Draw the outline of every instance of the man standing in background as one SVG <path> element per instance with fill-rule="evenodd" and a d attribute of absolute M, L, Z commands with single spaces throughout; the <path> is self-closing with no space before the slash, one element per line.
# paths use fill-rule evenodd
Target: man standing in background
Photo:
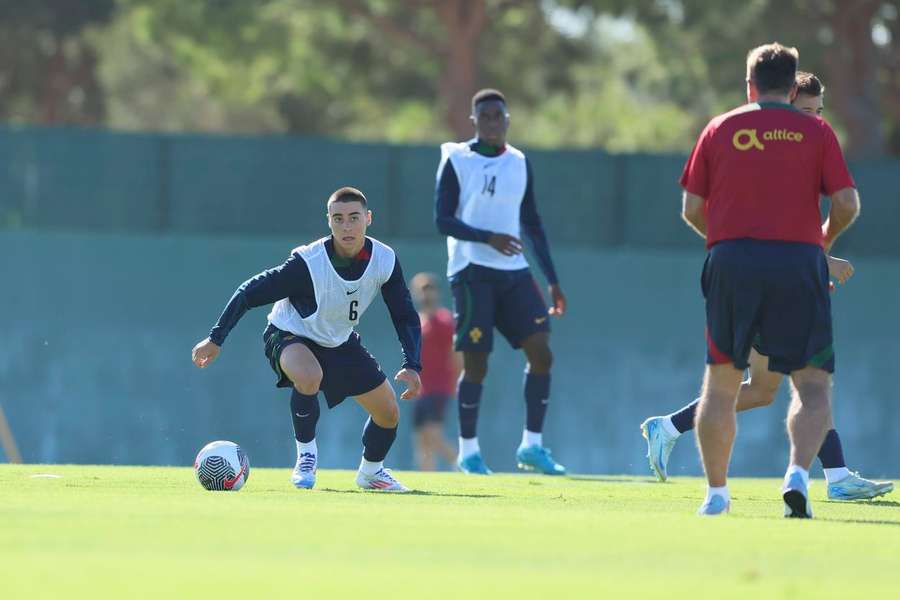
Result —
<path fill-rule="evenodd" d="M 463 372 L 458 389 L 461 446 L 457 465 L 466 473 L 487 475 L 492 473 L 483 460 L 476 432 L 483 383 L 486 377 L 495 328 L 503 335 L 514 349 L 522 349 L 528 360 L 523 388 L 526 416 L 522 439 L 516 454 L 518 467 L 551 475 L 564 475 L 565 467 L 555 461 L 543 443 L 543 426 L 549 401 L 552 360 L 549 316 L 563 316 L 567 305 L 550 254 L 549 243 L 536 207 L 532 170 L 524 153 L 506 142 L 510 119 L 505 97 L 496 89 L 483 89 L 473 96 L 471 118 L 477 137 L 465 142 L 442 144 L 436 184 L 435 219 L 440 234 L 447 236 L 448 270 L 454 296 L 457 322 L 456 349 L 463 353 Z M 534 255 L 548 281 L 552 306 L 548 309 L 523 253 L 522 231 L 531 242 Z"/>
<path fill-rule="evenodd" d="M 437 456 L 450 466 L 454 465 L 456 453 L 452 445 L 444 438 L 443 427 L 446 405 L 454 395 L 461 367 L 461 359 L 453 348 L 455 322 L 451 311 L 442 306 L 438 281 L 435 275 L 428 273 L 418 273 L 412 278 L 410 288 L 418 308 L 422 329 L 422 360 L 423 368 L 420 374 L 422 386 L 419 398 L 415 401 L 413 412 L 413 424 L 416 441 L 416 462 L 418 470 L 429 471 L 437 470 Z"/>

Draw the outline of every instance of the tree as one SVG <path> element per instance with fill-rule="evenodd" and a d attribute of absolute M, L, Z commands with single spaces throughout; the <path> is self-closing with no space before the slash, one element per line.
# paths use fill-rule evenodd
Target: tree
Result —
<path fill-rule="evenodd" d="M 21 121 L 54 124 L 60 123 L 95 124 L 102 122 L 104 115 L 103 95 L 96 76 L 97 58 L 91 47 L 84 43 L 81 34 L 88 26 L 104 24 L 112 14 L 114 0 L 94 0 L 90 2 L 55 2 L 51 0 L 32 0 L 24 3 L 13 0 L 0 0 L 0 118 L 6 121 Z"/>

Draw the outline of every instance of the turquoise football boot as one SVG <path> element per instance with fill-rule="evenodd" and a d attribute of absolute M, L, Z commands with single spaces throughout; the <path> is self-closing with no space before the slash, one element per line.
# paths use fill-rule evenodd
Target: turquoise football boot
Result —
<path fill-rule="evenodd" d="M 667 462 L 678 438 L 669 434 L 661 422 L 667 417 L 651 417 L 644 421 L 640 428 L 643 436 L 646 440 L 648 450 L 647 457 L 651 469 L 660 482 L 665 482 L 667 478 Z"/>
<path fill-rule="evenodd" d="M 534 445 L 526 447 L 520 447 L 517 451 L 516 455 L 518 466 L 520 469 L 540 472 L 547 475 L 566 475 L 566 468 L 554 460 L 551 455 L 550 450 L 541 446 Z"/>
<path fill-rule="evenodd" d="M 459 456 L 457 463 L 458 468 L 464 473 L 482 475 L 491 475 L 492 471 L 487 466 L 482 457 L 480 452 L 476 452 L 465 457 Z"/>
<path fill-rule="evenodd" d="M 827 495 L 830 500 L 847 501 L 870 499 L 887 494 L 893 491 L 895 485 L 891 482 L 883 481 L 874 481 L 863 478 L 856 472 L 851 471 L 849 475 L 840 481 L 828 484 Z"/>

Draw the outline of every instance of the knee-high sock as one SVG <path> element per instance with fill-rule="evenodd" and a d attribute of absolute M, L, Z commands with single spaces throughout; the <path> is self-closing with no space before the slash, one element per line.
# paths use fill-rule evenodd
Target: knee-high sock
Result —
<path fill-rule="evenodd" d="M 475 438 L 479 408 L 482 390 L 483 385 L 460 380 L 458 387 L 458 399 L 460 430 L 460 437 L 466 439 Z"/>
<path fill-rule="evenodd" d="M 837 431 L 831 428 L 827 433 L 824 441 L 818 454 L 818 457 L 822 463 L 822 467 L 826 469 L 841 468 L 846 466 L 843 454 L 841 441 Z"/>
<path fill-rule="evenodd" d="M 526 430 L 535 433 L 541 433 L 547 409 L 550 391 L 550 374 L 540 375 L 526 373 L 524 383 L 524 395 L 526 406 Z"/>
<path fill-rule="evenodd" d="M 384 428 L 376 424 L 370 417 L 367 421 L 364 430 L 362 438 L 364 449 L 363 457 L 366 461 L 373 462 L 383 462 L 397 435 L 397 427 L 391 428 Z"/>
<path fill-rule="evenodd" d="M 678 411 L 669 415 L 670 420 L 680 434 L 693 429 L 696 411 L 700 399 L 695 400 Z"/>
<path fill-rule="evenodd" d="M 290 403 L 293 424 L 296 440 L 302 443 L 306 443 L 310 442 L 315 438 L 316 430 L 316 425 L 320 415 L 320 410 L 317 395 L 310 395 L 302 394 L 293 388 Z"/>

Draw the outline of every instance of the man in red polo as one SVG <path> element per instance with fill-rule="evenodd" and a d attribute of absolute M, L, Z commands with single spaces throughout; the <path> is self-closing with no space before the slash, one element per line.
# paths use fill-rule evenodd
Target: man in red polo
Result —
<path fill-rule="evenodd" d="M 727 472 L 736 429 L 735 408 L 740 383 L 754 339 L 758 337 L 761 353 L 769 357 L 768 370 L 790 375 L 795 401 L 787 418 L 791 452 L 783 490 L 786 517 L 812 517 L 808 496 L 808 469 L 824 438 L 830 417 L 830 391 L 834 360 L 827 264 L 824 253 L 859 214 L 859 199 L 834 132 L 824 120 L 805 114 L 791 106 L 798 59 L 797 50 L 774 43 L 750 50 L 747 61 L 747 104 L 713 119 L 703 131 L 682 173 L 683 218 L 707 241 L 708 255 L 701 278 L 707 314 L 707 364 L 696 424 L 698 442 L 709 486 L 699 513 L 709 515 L 726 513 L 730 507 Z M 820 193 L 831 197 L 831 211 L 825 223 L 820 225 Z"/>

